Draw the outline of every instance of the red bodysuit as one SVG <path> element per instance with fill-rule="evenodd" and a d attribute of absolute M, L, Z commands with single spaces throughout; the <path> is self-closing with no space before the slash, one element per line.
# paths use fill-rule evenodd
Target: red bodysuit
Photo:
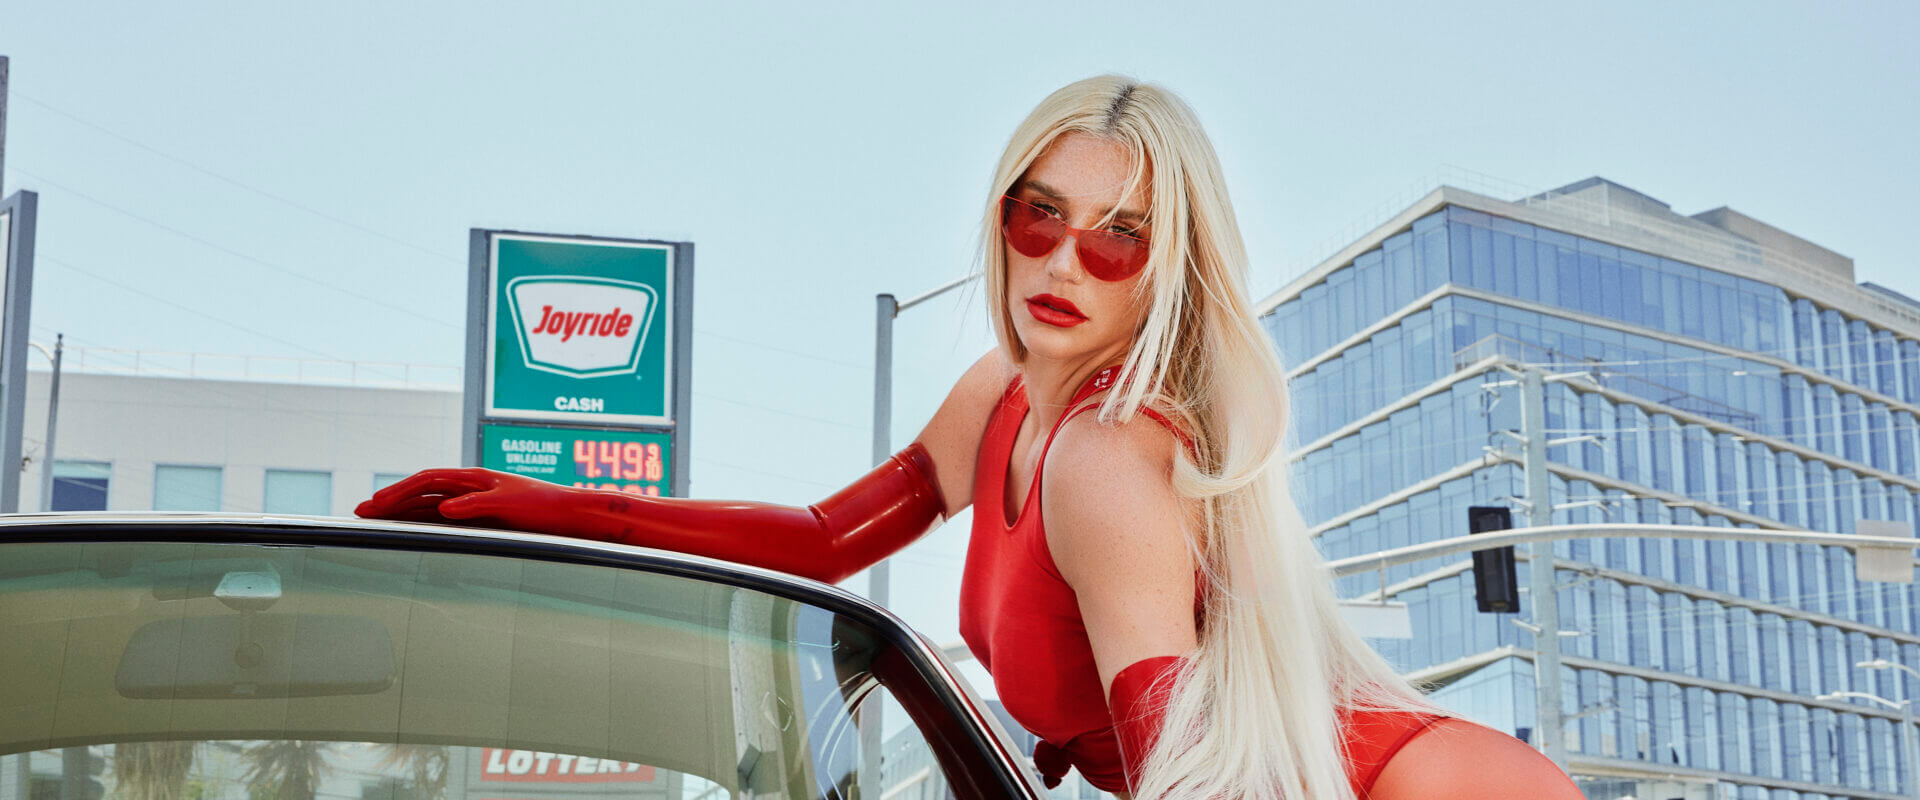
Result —
<path fill-rule="evenodd" d="M 1011 383 L 989 419 L 980 447 L 974 483 L 972 531 L 961 588 L 960 635 L 990 673 L 1003 705 L 1016 720 L 1043 740 L 1035 761 L 1051 782 L 1063 775 L 1070 764 L 1098 788 L 1111 792 L 1130 792 L 1120 746 L 1074 592 L 1062 576 L 1049 553 L 1040 511 L 1041 479 L 1046 449 L 1065 422 L 1095 405 L 1079 407 L 1080 402 L 1108 386 L 1118 368 L 1099 372 L 1076 392 L 1068 410 L 1049 433 L 1024 501 L 1012 519 L 1007 519 L 1005 482 L 1015 440 L 1028 410 L 1028 400 L 1018 377 Z M 1438 718 L 1426 715 L 1363 712 L 1342 717 L 1348 755 L 1347 773 L 1357 796 L 1364 797 L 1387 760 L 1415 735 Z M 1162 415 L 1145 408 L 1141 410 L 1185 440 L 1184 434 Z"/>

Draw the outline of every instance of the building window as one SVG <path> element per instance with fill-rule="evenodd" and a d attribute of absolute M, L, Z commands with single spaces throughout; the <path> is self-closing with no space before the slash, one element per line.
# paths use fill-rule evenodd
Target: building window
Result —
<path fill-rule="evenodd" d="M 262 512 L 315 515 L 328 515 L 331 511 L 331 474 L 325 471 L 266 470 Z"/>
<path fill-rule="evenodd" d="M 373 478 L 372 490 L 376 492 L 399 481 L 408 475 L 404 473 L 383 473 L 375 472 Z"/>
<path fill-rule="evenodd" d="M 106 462 L 74 461 L 54 461 L 53 466 L 53 484 L 50 511 L 75 511 L 106 510 L 110 472 L 110 464 Z"/>
<path fill-rule="evenodd" d="M 173 511 L 218 511 L 221 507 L 222 469 L 218 467 L 174 465 L 158 465 L 155 473 L 152 506 L 154 510 Z"/>

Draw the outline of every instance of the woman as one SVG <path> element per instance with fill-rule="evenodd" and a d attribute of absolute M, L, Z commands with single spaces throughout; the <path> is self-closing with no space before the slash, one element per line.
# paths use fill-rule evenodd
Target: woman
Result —
<path fill-rule="evenodd" d="M 1342 622 L 1322 563 L 1287 492 L 1283 440 L 1287 395 L 1281 364 L 1250 309 L 1245 289 L 1246 260 L 1216 157 L 1192 112 L 1171 93 L 1110 75 L 1075 83 L 1049 96 L 1016 131 L 997 169 L 985 224 L 986 292 L 999 346 L 968 369 L 916 442 L 852 486 L 811 508 L 650 498 L 567 488 L 485 470 L 428 470 L 383 490 L 359 509 L 367 517 L 468 521 L 661 547 L 751 563 L 838 582 L 895 551 L 971 503 L 976 506 L 961 599 L 961 633 L 993 678 L 1009 713 L 1044 739 L 1034 757 L 1051 782 L 1075 766 L 1101 789 L 1158 798 L 1554 798 L 1580 795 L 1552 764 L 1512 737 L 1445 716 L 1402 680 Z"/>

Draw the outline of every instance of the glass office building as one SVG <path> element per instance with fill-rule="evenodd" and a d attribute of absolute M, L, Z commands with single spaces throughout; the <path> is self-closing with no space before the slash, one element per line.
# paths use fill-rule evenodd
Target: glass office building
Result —
<path fill-rule="evenodd" d="M 1510 202 L 1443 186 L 1289 285 L 1262 305 L 1263 320 L 1292 369 L 1296 493 L 1323 553 L 1333 559 L 1466 534 L 1466 506 L 1507 504 L 1526 495 L 1518 445 L 1499 431 L 1521 429 L 1519 397 L 1502 365 L 1541 364 L 1583 376 L 1547 386 L 1546 426 L 1551 437 L 1597 437 L 1549 450 L 1554 522 L 1648 522 L 1853 533 L 1859 521 L 1920 518 L 1920 303 L 1855 279 L 1851 260 L 1727 208 L 1686 216 L 1637 191 L 1596 178 Z M 1897 702 L 1920 697 L 1920 683 L 1897 670 L 1855 667 L 1878 657 L 1920 669 L 1920 606 L 1912 585 L 1861 582 L 1844 547 L 1666 539 L 1594 539 L 1554 545 L 1562 624 L 1561 708 L 1570 768 L 1592 798 L 1900 798 L 1907 782 L 1898 711 L 1867 701 L 1819 700 L 1830 691 L 1864 692 Z M 1385 592 L 1411 610 L 1413 639 L 1373 641 L 1399 668 L 1435 686 L 1439 702 L 1529 740 L 1536 721 L 1532 636 L 1509 615 L 1477 613 L 1470 559 L 1462 556 L 1388 570 Z M 1375 597 L 1382 582 L 1373 574 L 1340 580 L 1342 597 Z"/>

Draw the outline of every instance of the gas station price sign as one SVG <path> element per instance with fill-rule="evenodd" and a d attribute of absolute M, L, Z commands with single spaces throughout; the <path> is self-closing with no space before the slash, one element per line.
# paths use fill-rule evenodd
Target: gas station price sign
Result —
<path fill-rule="evenodd" d="M 654 495 L 688 496 L 687 455 L 691 395 L 693 243 L 476 229 L 469 231 L 467 354 L 462 419 L 462 463 L 524 475 L 558 484 Z"/>
<path fill-rule="evenodd" d="M 618 491 L 649 496 L 670 495 L 671 434 L 663 431 L 570 428 L 488 424 L 483 425 L 482 466 L 568 486 Z"/>

